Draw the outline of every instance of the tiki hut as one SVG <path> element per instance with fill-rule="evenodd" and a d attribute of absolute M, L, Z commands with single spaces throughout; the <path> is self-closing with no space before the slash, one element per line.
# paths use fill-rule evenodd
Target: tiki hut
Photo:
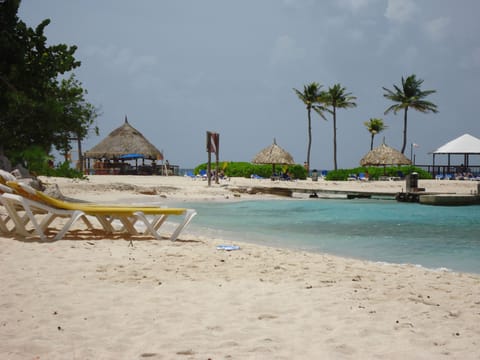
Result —
<path fill-rule="evenodd" d="M 256 164 L 272 164 L 272 175 L 275 174 L 275 165 L 290 165 L 295 164 L 292 156 L 285 150 L 276 144 L 276 140 L 274 138 L 273 144 L 265 148 L 258 153 L 254 158 L 252 162 Z"/>
<path fill-rule="evenodd" d="M 412 161 L 399 151 L 393 148 L 388 146 L 384 143 L 369 152 L 360 160 L 360 166 L 384 166 L 384 168 L 388 165 L 410 165 Z"/>
<path fill-rule="evenodd" d="M 89 150 L 85 152 L 85 158 L 87 162 L 87 168 L 90 169 L 90 159 L 96 163 L 95 169 L 99 167 L 100 163 L 109 165 L 105 167 L 117 169 L 109 173 L 121 173 L 127 166 L 126 160 L 134 160 L 138 169 L 138 160 L 141 159 L 143 167 L 145 160 L 150 160 L 154 168 L 156 160 L 163 160 L 163 154 L 143 136 L 140 132 L 130 125 L 126 117 L 123 125 L 114 130 L 104 139 L 98 144 Z M 97 172 L 95 173 L 102 173 L 103 171 Z"/>

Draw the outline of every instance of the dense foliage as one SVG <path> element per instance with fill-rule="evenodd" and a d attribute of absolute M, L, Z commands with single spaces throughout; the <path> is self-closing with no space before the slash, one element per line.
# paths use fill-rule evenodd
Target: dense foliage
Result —
<path fill-rule="evenodd" d="M 53 166 L 53 158 L 45 153 L 42 148 L 36 146 L 32 146 L 20 152 L 20 156 L 27 165 L 28 163 L 30 173 L 34 175 L 41 175 L 58 177 L 79 178 L 85 178 L 84 173 L 71 167 L 69 161 L 65 161 L 57 166 Z"/>
<path fill-rule="evenodd" d="M 357 176 L 361 173 L 368 175 L 369 180 L 377 180 L 385 176 L 390 178 L 392 177 L 401 178 L 405 176 L 414 172 L 418 173 L 419 179 L 430 179 L 432 178 L 431 174 L 424 170 L 420 168 L 413 166 L 393 166 L 389 167 L 359 167 L 351 169 L 341 169 L 329 171 L 326 176 L 326 180 L 333 180 L 342 181 L 346 180 L 353 175 Z"/>
<path fill-rule="evenodd" d="M 222 171 L 228 177 L 242 177 L 249 178 L 254 175 L 264 178 L 271 178 L 273 170 L 272 165 L 261 165 L 244 162 L 219 162 L 219 172 Z M 276 175 L 288 174 L 291 179 L 306 179 L 307 173 L 303 166 L 297 164 L 295 165 L 277 165 L 275 169 Z M 200 171 L 207 169 L 207 163 L 198 165 L 195 169 L 195 174 L 199 174 Z M 215 170 L 215 165 L 212 163 L 212 171 Z"/>
<path fill-rule="evenodd" d="M 350 177 L 357 176 L 361 173 L 368 174 L 369 180 L 378 180 L 383 177 L 394 178 L 401 178 L 414 172 L 418 174 L 419 179 L 432 179 L 431 174 L 420 168 L 413 166 L 392 166 L 388 167 L 361 167 L 346 169 L 331 170 L 327 172 L 326 180 L 339 181 L 346 181 Z M 223 172 L 228 177 L 241 177 L 250 178 L 253 174 L 264 178 L 272 178 L 272 165 L 259 165 L 246 162 L 219 162 L 219 171 Z M 289 166 L 276 166 L 276 173 L 279 175 L 286 173 L 290 174 L 290 178 L 303 180 L 307 178 L 307 173 L 304 167 L 298 164 Z M 193 170 L 196 175 L 207 169 L 207 162 L 199 165 Z M 215 164 L 212 164 L 212 171 L 215 171 Z"/>
<path fill-rule="evenodd" d="M 44 32 L 51 20 L 44 20 L 34 29 L 29 27 L 17 17 L 20 0 L 8 0 L 0 3 L 0 75 L 0 153 L 4 153 L 15 164 L 19 162 L 28 167 L 32 165 L 23 157 L 26 150 L 31 149 L 37 153 L 41 149 L 46 157 L 54 147 L 66 155 L 70 150 L 70 139 L 84 139 L 90 130 L 98 131 L 94 125 L 94 121 L 97 116 L 97 109 L 85 100 L 86 91 L 82 88 L 82 84 L 70 73 L 81 64 L 74 58 L 76 46 L 68 46 L 64 44 L 48 45 Z"/>

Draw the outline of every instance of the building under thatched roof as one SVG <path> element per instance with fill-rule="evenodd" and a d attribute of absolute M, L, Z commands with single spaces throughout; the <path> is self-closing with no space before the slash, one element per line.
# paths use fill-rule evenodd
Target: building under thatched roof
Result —
<path fill-rule="evenodd" d="M 141 133 L 128 123 L 127 117 L 125 117 L 125 121 L 123 125 L 113 131 L 104 139 L 98 144 L 89 150 L 85 152 L 85 157 L 91 159 L 104 159 L 108 160 L 117 159 L 127 155 L 134 154 L 145 159 L 156 160 L 163 160 L 163 154 L 142 135 Z"/>
<path fill-rule="evenodd" d="M 410 165 L 412 161 L 399 151 L 393 148 L 388 146 L 384 143 L 369 152 L 360 160 L 360 166 L 376 166 L 399 165 Z"/>
<path fill-rule="evenodd" d="M 254 158 L 251 162 L 258 164 L 270 164 L 289 165 L 294 164 L 293 156 L 276 144 L 275 138 L 273 144 L 260 151 Z"/>
<path fill-rule="evenodd" d="M 275 173 L 275 165 L 290 165 L 295 164 L 292 155 L 276 144 L 275 138 L 273 144 L 265 148 L 258 153 L 254 158 L 252 162 L 256 164 L 272 164 L 272 175 L 276 174 Z"/>

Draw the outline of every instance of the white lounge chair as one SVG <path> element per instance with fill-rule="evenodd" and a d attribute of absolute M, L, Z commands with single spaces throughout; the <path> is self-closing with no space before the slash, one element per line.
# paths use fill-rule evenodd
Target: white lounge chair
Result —
<path fill-rule="evenodd" d="M 58 232 L 53 236 L 53 240 L 57 240 L 61 239 L 76 221 L 83 218 L 89 228 L 93 227 L 82 211 L 74 210 L 65 210 L 53 208 L 45 204 L 37 202 L 16 194 L 5 193 L 0 196 L 0 200 L 9 213 L 9 216 L 15 225 L 13 231 L 20 236 L 29 237 L 33 235 L 38 235 L 42 241 L 49 240 L 47 229 L 50 224 L 57 218 L 67 218 L 68 220 Z M 19 213 L 19 208 L 23 211 L 28 219 L 27 223 Z M 32 225 L 32 229 L 27 228 L 28 223 Z"/>
<path fill-rule="evenodd" d="M 71 217 L 65 226 L 69 226 L 62 230 L 62 234 L 58 233 L 55 239 L 62 238 L 71 225 L 79 219 L 86 219 L 85 215 L 94 217 L 99 221 L 103 228 L 108 233 L 118 232 L 112 224 L 114 220 L 119 220 L 123 226 L 119 231 L 127 231 L 130 235 L 149 234 L 153 236 L 157 239 L 162 239 L 159 229 L 169 216 L 183 216 L 182 220 L 177 226 L 171 235 L 170 240 L 174 241 L 197 213 L 194 209 L 176 208 L 169 208 L 153 206 L 141 206 L 107 205 L 91 203 L 77 203 L 60 200 L 49 196 L 25 184 L 17 182 L 7 182 L 7 185 L 11 187 L 23 200 L 9 196 L 5 197 L 8 199 L 17 200 L 25 209 L 30 208 L 47 210 L 52 217 Z M 140 231 L 134 226 L 138 222 L 143 223 L 145 227 L 144 231 Z M 35 216 L 34 211 L 26 211 L 31 221 Z M 40 224 L 34 227 L 39 231 L 44 231 L 45 227 Z M 90 223 L 86 226 L 93 228 Z M 10 207 L 9 211 L 13 211 Z M 38 235 L 45 236 L 38 233 Z"/>

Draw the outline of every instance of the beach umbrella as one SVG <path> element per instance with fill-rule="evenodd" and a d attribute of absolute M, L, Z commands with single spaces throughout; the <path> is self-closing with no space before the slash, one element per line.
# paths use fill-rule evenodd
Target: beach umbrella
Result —
<path fill-rule="evenodd" d="M 368 152 L 360 161 L 360 166 L 384 166 L 384 168 L 388 165 L 410 165 L 412 161 L 399 151 L 393 148 L 388 146 L 383 142 L 381 145 Z"/>
<path fill-rule="evenodd" d="M 276 140 L 274 138 L 273 144 L 265 148 L 258 153 L 254 158 L 252 162 L 256 164 L 272 164 L 272 174 L 276 173 L 275 172 L 275 165 L 290 165 L 295 164 L 292 155 L 282 148 L 276 144 Z"/>
<path fill-rule="evenodd" d="M 124 160 L 125 160 L 137 159 L 142 158 L 143 160 L 144 156 L 143 154 L 131 153 L 133 154 L 126 154 L 119 156 L 119 159 Z"/>

